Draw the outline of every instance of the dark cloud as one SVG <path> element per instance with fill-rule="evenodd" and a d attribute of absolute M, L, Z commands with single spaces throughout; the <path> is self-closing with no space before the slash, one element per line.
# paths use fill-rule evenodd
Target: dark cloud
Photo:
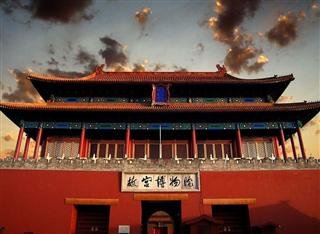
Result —
<path fill-rule="evenodd" d="M 153 71 L 156 71 L 154 72 L 159 71 L 166 67 L 166 65 L 159 63 L 158 63 L 154 65 Z"/>
<path fill-rule="evenodd" d="M 135 14 L 135 18 L 138 23 L 142 26 L 146 26 L 145 25 L 147 22 L 151 13 L 151 8 L 145 7 L 144 6 L 141 10 L 136 12 Z"/>
<path fill-rule="evenodd" d="M 246 17 L 253 17 L 260 4 L 260 0 L 217 0 L 215 10 L 217 14 L 216 17 L 209 18 L 206 22 L 207 26 L 213 31 L 213 36 L 214 40 L 221 42 L 229 46 L 224 62 L 227 68 L 234 73 L 239 73 L 243 70 L 247 71 L 248 73 L 260 71 L 263 67 L 264 64 L 268 62 L 268 58 L 263 54 L 263 50 L 256 48 L 253 42 L 253 37 L 249 34 L 243 31 L 240 27 Z"/>
<path fill-rule="evenodd" d="M 216 0 L 216 12 L 218 13 L 217 18 L 211 18 L 211 26 L 214 27 L 215 33 L 219 41 L 229 44 L 231 44 L 235 37 L 234 32 L 237 27 L 242 24 L 242 23 L 246 17 L 253 17 L 255 12 L 258 8 L 261 0 Z"/>
<path fill-rule="evenodd" d="M 24 3 L 20 0 L 1 0 L 0 2 L 0 6 L 4 13 L 7 14 L 11 15 L 15 10 L 19 10 L 20 9 L 24 10 L 31 11 L 31 7 L 30 3 L 28 4 Z"/>
<path fill-rule="evenodd" d="M 124 48 L 122 44 L 121 44 L 117 41 L 107 36 L 100 38 L 100 40 L 105 46 L 105 48 L 100 50 L 99 53 L 104 59 L 107 67 L 113 67 L 120 64 L 121 65 L 126 65 L 128 61 L 128 59 L 125 53 L 124 52 Z"/>
<path fill-rule="evenodd" d="M 233 72 L 238 73 L 244 68 L 248 71 L 251 66 L 250 71 L 251 73 L 254 69 L 255 64 L 251 65 L 248 65 L 248 64 L 250 60 L 255 58 L 258 52 L 256 48 L 248 46 L 249 47 L 243 47 L 235 45 L 236 46 L 232 46 L 225 58 L 225 65 L 233 71 Z"/>
<path fill-rule="evenodd" d="M 4 92 L 2 95 L 2 98 L 8 101 L 19 101 L 30 102 L 34 102 L 40 99 L 40 96 L 31 83 L 27 78 L 27 73 L 21 71 L 17 69 L 15 69 L 10 71 L 17 83 L 17 87 L 13 90 L 8 92 Z"/>
<path fill-rule="evenodd" d="M 289 13 L 286 15 L 282 15 L 278 17 L 277 22 L 266 34 L 267 39 L 272 43 L 274 43 L 282 47 L 289 45 L 292 42 L 297 38 L 298 32 L 298 25 L 299 21 L 303 20 L 305 16 L 303 12 L 299 12 L 301 13 Z"/>
<path fill-rule="evenodd" d="M 135 72 L 143 72 L 147 71 L 144 64 L 140 64 L 136 63 L 133 65 L 133 67 L 132 71 Z"/>
<path fill-rule="evenodd" d="M 186 72 L 189 71 L 185 68 L 180 66 L 174 65 L 173 64 L 173 68 L 175 72 Z"/>
<path fill-rule="evenodd" d="M 32 64 L 34 65 L 41 66 L 42 64 L 42 63 L 35 60 L 32 60 Z"/>
<path fill-rule="evenodd" d="M 96 66 L 97 66 L 98 62 L 95 57 L 95 55 L 89 53 L 82 48 L 80 48 L 75 58 L 76 64 L 84 65 L 85 70 L 89 72 L 92 72 Z"/>
<path fill-rule="evenodd" d="M 49 61 L 47 61 L 47 64 L 51 66 L 58 66 L 59 64 L 59 63 L 55 58 L 51 57 Z"/>
<path fill-rule="evenodd" d="M 47 50 L 50 55 L 54 55 L 55 53 L 55 49 L 53 45 L 54 44 L 49 44 L 48 50 Z"/>
<path fill-rule="evenodd" d="M 205 47 L 204 46 L 202 43 L 198 43 L 197 46 L 197 51 L 198 49 L 199 53 L 202 53 L 203 52 Z"/>
<path fill-rule="evenodd" d="M 3 11 L 7 14 L 11 14 L 17 10 L 25 10 L 29 12 L 32 16 L 34 18 L 40 19 L 46 21 L 57 23 L 63 23 L 78 22 L 82 20 L 91 20 L 94 15 L 86 13 L 86 9 L 92 4 L 92 0 L 56 0 L 52 1 L 44 0 L 33 0 L 29 1 L 17 0 L 2 0 L 0 3 Z"/>
<path fill-rule="evenodd" d="M 317 129 L 315 132 L 316 135 L 320 135 L 320 129 Z"/>
<path fill-rule="evenodd" d="M 1 138 L 5 141 L 9 142 L 10 141 L 14 141 L 14 139 L 12 135 L 8 134 L 4 136 Z"/>
<path fill-rule="evenodd" d="M 57 68 L 55 69 L 47 69 L 47 73 L 52 75 L 55 76 L 60 77 L 73 78 L 82 77 L 88 74 L 89 73 L 84 72 L 70 71 L 64 71 Z"/>

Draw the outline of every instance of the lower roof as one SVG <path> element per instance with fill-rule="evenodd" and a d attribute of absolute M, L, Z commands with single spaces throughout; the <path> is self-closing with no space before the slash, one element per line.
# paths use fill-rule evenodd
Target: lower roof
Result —
<path fill-rule="evenodd" d="M 0 110 L 17 125 L 22 121 L 62 121 L 95 122 L 195 122 L 230 122 L 271 121 L 300 121 L 303 126 L 309 121 L 320 111 L 320 102 L 308 102 L 278 104 L 270 103 L 167 103 L 164 105 L 152 105 L 145 103 L 56 103 L 0 103 Z"/>

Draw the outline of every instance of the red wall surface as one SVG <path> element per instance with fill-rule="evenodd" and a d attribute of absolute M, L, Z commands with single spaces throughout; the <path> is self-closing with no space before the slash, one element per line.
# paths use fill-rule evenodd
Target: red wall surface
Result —
<path fill-rule="evenodd" d="M 32 232 L 36 234 L 59 234 L 70 233 L 72 206 L 64 203 L 64 198 L 119 198 L 119 204 L 111 206 L 109 229 L 111 234 L 117 233 L 118 225 L 130 225 L 131 233 L 140 233 L 141 219 L 141 202 L 133 199 L 133 193 L 120 193 L 121 172 L 67 171 L 24 170 L 1 170 L 0 171 L 0 226 L 5 227 L 5 234 L 14 234 L 28 232 Z M 189 199 L 181 201 L 182 213 L 182 221 L 204 214 L 211 215 L 211 205 L 202 205 L 202 198 L 256 198 L 256 205 L 250 205 L 250 215 L 251 225 L 260 225 L 268 223 L 280 224 L 280 233 L 292 234 L 297 233 L 311 234 L 320 233 L 320 170 L 289 170 L 287 171 L 252 171 L 230 172 L 201 172 L 201 192 L 189 193 Z"/>

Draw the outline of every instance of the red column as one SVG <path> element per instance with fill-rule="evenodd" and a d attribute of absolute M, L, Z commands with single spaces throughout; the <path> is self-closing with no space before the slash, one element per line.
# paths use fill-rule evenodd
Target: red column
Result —
<path fill-rule="evenodd" d="M 80 138 L 79 151 L 79 156 L 82 157 L 84 156 L 85 148 L 85 128 L 86 127 L 82 126 Z"/>
<path fill-rule="evenodd" d="M 292 135 L 290 135 L 290 139 L 292 147 L 293 155 L 295 160 L 297 160 L 297 156 L 295 148 L 294 140 Z"/>
<path fill-rule="evenodd" d="M 25 143 L 25 146 L 23 156 L 24 160 L 26 160 L 28 156 L 29 146 L 30 142 L 30 138 L 28 135 Z"/>
<path fill-rule="evenodd" d="M 125 156 L 126 154 L 127 158 L 131 158 L 130 151 L 130 132 L 131 134 L 130 128 L 128 125 L 126 129 L 125 140 Z"/>
<path fill-rule="evenodd" d="M 196 158 L 198 157 L 197 154 L 197 145 L 196 134 L 196 130 L 193 126 L 192 131 L 192 147 L 193 153 L 192 157 Z"/>
<path fill-rule="evenodd" d="M 14 159 L 17 159 L 19 155 L 20 151 L 21 144 L 24 131 L 24 127 L 20 127 L 19 133 L 18 136 L 15 150 L 14 155 Z"/>
<path fill-rule="evenodd" d="M 39 148 L 41 140 L 43 130 L 41 124 L 38 129 L 36 140 L 34 152 L 34 159 L 38 159 L 39 155 Z"/>
<path fill-rule="evenodd" d="M 283 155 L 284 160 L 287 161 L 287 155 L 285 147 L 285 142 L 284 133 L 282 127 L 280 127 L 280 141 L 282 149 Z"/>
<path fill-rule="evenodd" d="M 305 149 L 304 150 L 304 145 L 301 132 L 300 128 L 298 126 L 297 130 L 298 136 L 300 147 L 301 152 L 302 156 L 302 157 L 305 161 L 306 158 Z"/>
<path fill-rule="evenodd" d="M 236 157 L 242 157 L 242 143 L 241 134 L 239 126 L 237 126 L 236 133 L 236 140 L 237 150 L 238 156 Z"/>
<path fill-rule="evenodd" d="M 275 156 L 278 160 L 280 158 L 279 147 L 278 137 L 273 137 L 273 143 L 275 151 Z"/>

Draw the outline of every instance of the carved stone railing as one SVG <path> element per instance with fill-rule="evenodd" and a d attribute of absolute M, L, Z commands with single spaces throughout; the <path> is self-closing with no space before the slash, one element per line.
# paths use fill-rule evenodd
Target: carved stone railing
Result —
<path fill-rule="evenodd" d="M 156 160 L 148 159 L 119 159 L 91 158 L 85 159 L 75 158 L 69 159 L 65 158 L 63 159 L 53 158 L 49 159 L 41 158 L 39 160 L 29 159 L 25 160 L 21 159 L 15 160 L 11 157 L 10 158 L 0 159 L 0 169 L 10 169 L 63 170 L 81 170 L 104 171 L 135 171 L 139 170 L 144 171 L 165 171 L 163 172 L 178 171 L 228 171 L 261 170 L 291 170 L 320 169 L 320 159 L 309 158 L 304 162 L 301 158 L 297 161 L 290 158 L 286 161 L 275 159 L 238 159 L 194 159 L 160 159 Z"/>

